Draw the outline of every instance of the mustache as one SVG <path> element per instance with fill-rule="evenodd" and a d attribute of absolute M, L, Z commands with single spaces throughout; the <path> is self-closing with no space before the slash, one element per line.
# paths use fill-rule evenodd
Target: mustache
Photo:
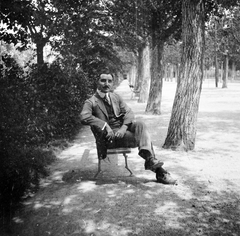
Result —
<path fill-rule="evenodd" d="M 105 86 L 102 88 L 106 89 L 107 88 L 111 88 L 109 86 Z"/>

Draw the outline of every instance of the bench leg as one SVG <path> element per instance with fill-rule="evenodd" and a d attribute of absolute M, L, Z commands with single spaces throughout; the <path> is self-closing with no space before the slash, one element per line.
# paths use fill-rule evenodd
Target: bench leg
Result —
<path fill-rule="evenodd" d="M 127 161 L 127 157 L 128 157 L 126 153 L 123 153 L 123 155 L 125 159 L 125 168 L 130 172 L 130 176 L 133 176 L 133 174 L 131 170 L 129 169 Z"/>
<path fill-rule="evenodd" d="M 98 159 L 98 170 L 94 177 L 95 180 L 99 174 L 100 172 L 101 174 L 101 161 L 102 160 Z"/>

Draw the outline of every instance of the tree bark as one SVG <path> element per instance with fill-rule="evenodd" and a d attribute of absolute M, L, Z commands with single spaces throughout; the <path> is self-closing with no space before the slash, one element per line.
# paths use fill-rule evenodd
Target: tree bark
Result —
<path fill-rule="evenodd" d="M 235 61 L 232 61 L 232 66 L 231 71 L 232 71 L 231 75 L 231 79 L 233 82 L 236 78 L 236 65 Z"/>
<path fill-rule="evenodd" d="M 45 44 L 46 46 L 47 40 L 48 39 L 40 38 L 36 40 L 35 41 L 37 49 L 37 64 L 39 69 L 44 63 L 44 58 L 43 51 Z"/>
<path fill-rule="evenodd" d="M 180 78 L 179 80 L 180 76 L 180 66 L 178 63 L 176 66 L 176 80 L 175 80 L 178 84 L 180 82 Z"/>
<path fill-rule="evenodd" d="M 216 88 L 218 87 L 219 77 L 219 67 L 217 51 L 217 22 L 215 19 L 215 25 L 214 40 L 214 49 L 215 59 L 214 57 L 215 61 L 214 59 L 215 67 L 215 84 Z"/>
<path fill-rule="evenodd" d="M 173 82 L 174 78 L 174 65 L 172 64 L 170 64 L 170 81 Z"/>
<path fill-rule="evenodd" d="M 151 70 L 150 68 L 151 76 L 151 80 L 149 94 L 146 110 L 146 112 L 152 112 L 152 114 L 156 114 L 157 115 L 161 114 L 161 109 L 162 89 L 164 73 L 164 69 L 163 62 L 162 57 L 163 59 L 163 54 L 164 42 L 160 41 L 156 42 L 158 43 L 153 42 L 152 44 L 151 51 Z"/>
<path fill-rule="evenodd" d="M 228 55 L 226 52 L 224 55 L 223 67 L 222 82 L 222 88 L 227 88 L 228 71 Z"/>
<path fill-rule="evenodd" d="M 148 42 L 143 51 L 142 64 L 142 75 L 141 86 L 139 90 L 140 91 L 138 102 L 140 103 L 144 103 L 147 101 L 149 93 L 150 79 L 150 62 L 149 51 L 149 47 Z"/>
<path fill-rule="evenodd" d="M 180 149 L 188 151 L 189 150 L 193 150 L 195 146 L 197 117 L 203 78 L 203 62 L 205 42 L 204 41 L 204 2 L 201 0 L 183 0 L 182 5 L 182 15 L 183 19 L 182 23 L 182 33 L 183 47 L 180 71 L 180 78 L 178 83 L 176 92 L 166 139 L 163 147 L 165 148 Z"/>
<path fill-rule="evenodd" d="M 43 37 L 42 33 L 43 29 L 43 25 L 41 28 L 40 32 L 37 32 L 36 28 L 34 27 L 29 23 L 28 26 L 29 31 L 30 31 L 33 42 L 36 44 L 37 58 L 37 64 L 38 68 L 42 67 L 42 66 L 44 63 L 43 51 L 44 47 L 49 40 L 50 37 Z"/>
<path fill-rule="evenodd" d="M 44 45 L 41 43 L 37 43 L 36 47 L 37 45 L 37 62 L 38 66 L 42 66 L 44 63 L 43 55 L 43 51 Z"/>
<path fill-rule="evenodd" d="M 219 66 L 217 54 L 215 54 L 215 62 L 214 60 L 215 66 L 215 87 L 217 88 L 218 87 L 219 75 Z"/>
<path fill-rule="evenodd" d="M 135 82 L 134 88 L 135 90 L 139 90 L 141 88 L 141 84 L 143 77 L 143 55 L 144 45 L 141 45 L 138 49 L 137 64 L 137 78 Z"/>

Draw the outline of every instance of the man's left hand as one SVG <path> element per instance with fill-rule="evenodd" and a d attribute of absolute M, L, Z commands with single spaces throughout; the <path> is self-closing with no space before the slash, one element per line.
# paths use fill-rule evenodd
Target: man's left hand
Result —
<path fill-rule="evenodd" d="M 119 139 L 124 137 L 124 136 L 126 132 L 126 128 L 125 127 L 121 127 L 115 134 L 115 137 Z"/>

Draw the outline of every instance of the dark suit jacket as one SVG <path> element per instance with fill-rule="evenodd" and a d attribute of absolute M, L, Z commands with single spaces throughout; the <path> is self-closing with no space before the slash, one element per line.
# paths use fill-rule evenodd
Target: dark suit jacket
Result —
<path fill-rule="evenodd" d="M 102 99 L 96 92 L 93 96 L 85 101 L 80 117 L 82 124 L 93 126 L 95 126 L 101 129 L 102 129 L 106 121 L 108 124 L 109 120 L 108 114 Z M 132 111 L 118 94 L 113 92 L 114 93 L 109 93 L 109 96 L 111 100 L 115 116 L 119 116 L 120 114 L 124 114 L 123 120 L 123 124 L 121 125 L 127 125 L 133 122 L 134 118 L 134 114 Z"/>

